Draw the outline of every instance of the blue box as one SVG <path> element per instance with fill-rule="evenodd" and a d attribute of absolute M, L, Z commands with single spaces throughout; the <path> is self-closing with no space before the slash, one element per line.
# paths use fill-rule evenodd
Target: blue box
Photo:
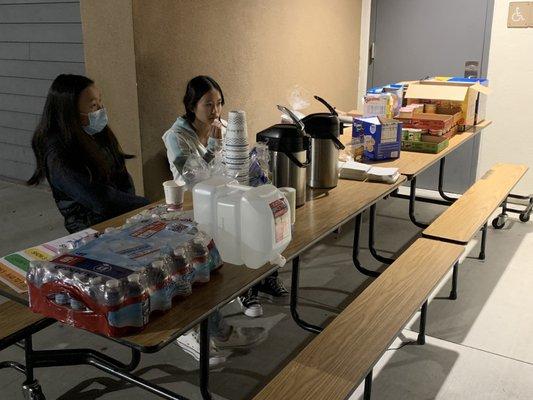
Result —
<path fill-rule="evenodd" d="M 368 118 L 355 118 L 353 123 L 352 132 L 352 137 L 358 137 L 363 133 L 365 142 L 364 158 L 370 160 L 381 160 L 398 158 L 400 155 L 402 131 L 402 123 L 395 120 L 378 117 L 370 117 Z"/>

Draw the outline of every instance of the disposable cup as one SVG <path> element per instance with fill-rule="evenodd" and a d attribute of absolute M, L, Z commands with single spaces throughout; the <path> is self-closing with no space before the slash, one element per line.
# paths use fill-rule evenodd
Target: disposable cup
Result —
<path fill-rule="evenodd" d="M 180 209 L 183 205 L 184 195 L 186 188 L 186 183 L 182 180 L 174 181 L 176 180 L 171 180 L 163 182 L 163 186 L 165 195 L 165 200 L 166 204 L 170 206 L 174 209 Z"/>

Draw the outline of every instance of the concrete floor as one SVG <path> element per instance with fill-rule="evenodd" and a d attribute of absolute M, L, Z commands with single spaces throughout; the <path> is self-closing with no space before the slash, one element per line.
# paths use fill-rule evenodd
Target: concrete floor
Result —
<path fill-rule="evenodd" d="M 520 223 L 513 218 L 501 232 L 489 228 L 486 262 L 469 257 L 461 266 L 459 276 L 459 300 L 453 301 L 438 299 L 448 294 L 450 283 L 445 281 L 428 308 L 427 344 L 423 346 L 400 346 L 415 337 L 418 324 L 417 315 L 374 369 L 373 399 L 533 399 L 533 387 L 533 274 L 531 263 L 533 243 L 533 225 Z M 264 300 L 265 316 L 254 321 L 243 316 L 235 305 L 230 304 L 224 311 L 231 322 L 241 325 L 266 327 L 270 332 L 267 341 L 248 351 L 233 354 L 223 369 L 211 374 L 211 389 L 217 399 L 249 399 L 314 336 L 296 327 L 290 317 L 287 299 L 273 303 Z M 367 281 L 351 265 L 351 246 L 354 223 L 348 223 L 337 238 L 333 234 L 304 255 L 302 259 L 300 315 L 312 323 L 324 324 L 346 306 Z M 48 192 L 0 182 L 0 219 L 4 228 L 0 234 L 0 255 L 65 234 L 62 221 Z M 48 399 L 156 399 L 153 395 L 121 382 L 89 366 L 37 370 L 36 374 Z M 137 373 L 144 378 L 193 399 L 200 399 L 197 387 L 197 363 L 173 344 L 158 353 L 144 356 Z M 407 219 L 407 201 L 391 199 L 380 203 L 378 208 L 377 247 L 385 254 L 399 252 L 409 239 L 414 239 L 419 231 Z M 57 324 L 34 336 L 35 349 L 90 347 L 123 360 L 128 359 L 128 351 L 115 343 L 87 332 Z M 11 370 L 0 370 L 0 399 L 23 399 L 20 389 L 23 376 Z M 442 211 L 442 207 L 421 203 L 416 210 L 420 220 L 428 221 Z M 22 361 L 22 350 L 15 347 L 0 352 L 0 360 Z M 361 261 L 373 267 L 379 266 L 363 248 Z M 281 278 L 290 286 L 290 265 L 281 270 Z M 361 386 L 352 395 L 351 400 L 361 399 Z"/>

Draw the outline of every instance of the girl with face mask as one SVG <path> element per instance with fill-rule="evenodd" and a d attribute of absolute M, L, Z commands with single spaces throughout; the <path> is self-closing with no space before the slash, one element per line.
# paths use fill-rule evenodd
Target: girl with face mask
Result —
<path fill-rule="evenodd" d="M 41 119 L 35 131 L 32 141 L 32 146 L 36 159 L 36 170 L 27 183 L 31 185 L 38 185 L 45 177 L 51 188 L 57 207 L 65 219 L 65 227 L 71 233 L 87 228 L 95 224 L 148 204 L 148 200 L 136 195 L 132 180 L 125 167 L 125 160 L 134 157 L 123 153 L 111 129 L 107 125 L 108 121 L 106 111 L 102 104 L 100 92 L 92 80 L 83 76 L 62 74 L 54 80 L 49 90 Z"/>

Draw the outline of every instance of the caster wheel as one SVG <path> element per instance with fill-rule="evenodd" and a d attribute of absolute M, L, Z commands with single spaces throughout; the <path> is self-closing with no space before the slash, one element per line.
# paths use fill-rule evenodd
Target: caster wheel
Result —
<path fill-rule="evenodd" d="M 25 400 L 46 400 L 46 398 L 43 393 L 40 385 L 37 380 L 36 380 L 29 384 L 25 384 L 22 386 L 22 390 L 24 397 Z"/>
<path fill-rule="evenodd" d="M 504 227 L 506 220 L 507 219 L 503 216 L 501 215 L 492 220 L 492 226 L 496 229 L 501 229 Z"/>
<path fill-rule="evenodd" d="M 530 214 L 523 214 L 522 212 L 519 216 L 520 221 L 524 222 L 528 222 L 530 219 Z"/>

